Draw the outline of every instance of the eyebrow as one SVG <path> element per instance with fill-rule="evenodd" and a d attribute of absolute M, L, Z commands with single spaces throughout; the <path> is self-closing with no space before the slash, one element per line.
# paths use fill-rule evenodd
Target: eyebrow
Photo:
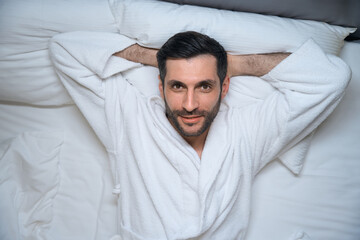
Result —
<path fill-rule="evenodd" d="M 216 85 L 216 81 L 211 79 L 205 79 L 207 80 L 203 80 L 199 82 L 194 86 L 197 87 L 198 87 L 204 84 L 208 84 L 209 85 L 214 86 Z M 178 80 L 169 80 L 167 84 L 167 85 L 171 85 L 178 84 L 184 86 L 186 85 L 182 82 Z"/>
<path fill-rule="evenodd" d="M 167 84 L 168 85 L 173 85 L 176 84 L 183 85 L 185 84 L 180 81 L 176 80 L 169 80 Z"/>
<path fill-rule="evenodd" d="M 216 86 L 216 82 L 215 80 L 207 79 L 208 80 L 204 80 L 196 84 L 195 87 L 199 87 L 205 84 L 212 86 Z"/>

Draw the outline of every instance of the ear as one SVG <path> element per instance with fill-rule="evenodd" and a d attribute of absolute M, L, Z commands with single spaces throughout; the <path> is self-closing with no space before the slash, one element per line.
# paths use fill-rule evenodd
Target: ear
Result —
<path fill-rule="evenodd" d="M 227 95 L 229 88 L 230 82 L 230 78 L 227 74 L 222 84 L 221 100 L 222 99 Z"/>
<path fill-rule="evenodd" d="M 158 75 L 159 83 L 158 88 L 159 86 L 159 91 L 162 98 L 164 99 L 164 90 L 163 85 L 161 80 L 160 75 Z"/>

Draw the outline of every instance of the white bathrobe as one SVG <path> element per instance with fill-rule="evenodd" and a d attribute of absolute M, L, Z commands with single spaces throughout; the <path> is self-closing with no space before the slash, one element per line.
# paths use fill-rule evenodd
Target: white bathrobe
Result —
<path fill-rule="evenodd" d="M 119 235 L 124 239 L 222 239 L 244 239 L 249 219 L 252 183 L 256 174 L 270 161 L 291 148 L 311 132 L 329 115 L 341 98 L 350 78 L 350 70 L 342 60 L 335 56 L 327 55 L 311 40 L 307 42 L 266 75 L 261 78 L 277 89 L 264 100 L 247 106 L 239 107 L 224 101 L 217 116 L 212 124 L 200 159 L 196 152 L 177 132 L 171 125 L 164 114 L 164 101 L 158 96 L 145 96 L 125 79 L 123 72 L 132 68 L 141 67 L 141 64 L 131 62 L 111 55 L 136 42 L 118 34 L 104 33 L 75 32 L 58 35 L 52 40 L 50 46 L 51 56 L 58 74 L 64 85 L 108 151 L 113 169 L 116 188 L 113 191 L 118 194 Z"/>

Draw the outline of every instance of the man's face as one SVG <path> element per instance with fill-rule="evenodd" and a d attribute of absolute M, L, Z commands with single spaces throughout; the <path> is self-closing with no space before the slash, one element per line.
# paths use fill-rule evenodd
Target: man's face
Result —
<path fill-rule="evenodd" d="M 229 80 L 226 76 L 222 88 L 217 73 L 216 58 L 210 55 L 202 55 L 188 59 L 167 59 L 166 64 L 167 72 L 165 78 L 164 87 L 160 80 L 159 89 L 165 102 L 167 115 L 170 122 L 179 133 L 184 137 L 197 137 L 207 133 L 210 126 L 213 120 L 216 116 L 219 110 L 221 100 L 226 94 L 228 90 Z"/>

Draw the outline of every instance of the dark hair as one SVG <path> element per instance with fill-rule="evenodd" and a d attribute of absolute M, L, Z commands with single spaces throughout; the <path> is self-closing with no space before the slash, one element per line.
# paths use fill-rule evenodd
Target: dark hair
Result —
<path fill-rule="evenodd" d="M 157 54 L 158 67 L 160 74 L 160 78 L 163 84 L 166 74 L 166 59 L 186 59 L 194 57 L 205 54 L 211 55 L 215 57 L 217 62 L 217 74 L 220 80 L 221 85 L 226 77 L 227 71 L 227 55 L 223 47 L 214 39 L 206 35 L 197 32 L 191 31 L 186 32 L 177 33 L 168 40 L 160 49 Z"/>

